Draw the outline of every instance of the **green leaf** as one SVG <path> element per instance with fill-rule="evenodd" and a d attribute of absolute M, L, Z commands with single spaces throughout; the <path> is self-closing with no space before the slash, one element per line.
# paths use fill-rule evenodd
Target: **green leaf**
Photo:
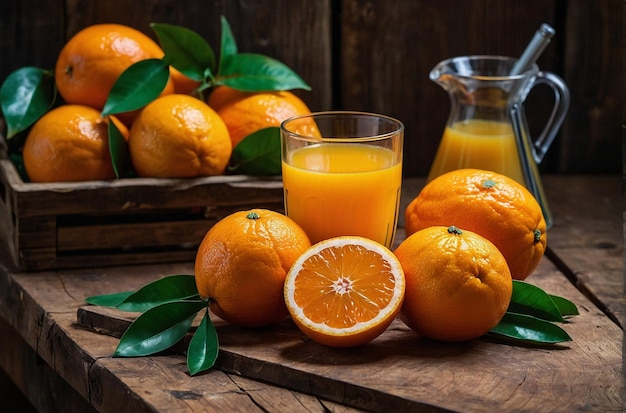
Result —
<path fill-rule="evenodd" d="M 209 44 L 197 33 L 187 28 L 169 24 L 152 23 L 151 27 L 156 32 L 165 55 L 163 59 L 173 66 L 186 76 L 197 81 L 203 81 L 206 69 L 215 70 L 215 56 L 213 51 Z"/>
<path fill-rule="evenodd" d="M 5 80 L 0 88 L 0 104 L 7 127 L 7 139 L 11 138 L 20 132 L 28 128 L 52 107 L 56 96 L 56 92 L 53 73 L 36 67 L 24 67 L 12 72 Z"/>
<path fill-rule="evenodd" d="M 145 285 L 117 305 L 117 308 L 123 311 L 138 312 L 143 312 L 161 304 L 174 301 L 194 298 L 198 298 L 198 293 L 194 275 L 170 275 Z"/>
<path fill-rule="evenodd" d="M 544 320 L 551 321 L 565 322 L 558 307 L 547 293 L 538 287 L 521 281 L 514 280 L 513 285 L 513 291 L 510 304 L 507 311 L 515 313 L 530 315 Z"/>
<path fill-rule="evenodd" d="M 230 56 L 238 54 L 238 50 L 236 42 L 230 26 L 227 20 L 224 16 L 220 17 L 222 30 L 221 33 L 220 56 L 220 62 L 222 62 L 225 56 Z"/>
<path fill-rule="evenodd" d="M 562 297 L 553 295 L 549 295 L 552 300 L 558 308 L 562 316 L 574 316 L 579 314 L 579 311 L 574 303 Z"/>
<path fill-rule="evenodd" d="M 218 355 L 219 345 L 217 333 L 209 315 L 208 306 L 203 318 L 192 338 L 189 344 L 187 355 L 187 366 L 191 376 L 209 369 L 214 365 Z"/>
<path fill-rule="evenodd" d="M 131 291 L 127 291 L 125 292 L 121 292 L 109 294 L 91 296 L 86 298 L 85 300 L 88 304 L 106 307 L 115 307 L 125 300 L 129 296 L 134 293 Z"/>
<path fill-rule="evenodd" d="M 146 59 L 135 63 L 129 67 L 122 73 L 113 86 L 110 92 L 102 112 L 102 116 L 126 112 L 138 109 L 149 103 L 158 97 L 166 86 L 169 79 L 169 66 L 163 59 Z"/>
<path fill-rule="evenodd" d="M 175 301 L 162 304 L 152 308 L 143 313 L 130 325 L 121 338 L 112 357 L 133 357 L 150 355 L 168 349 L 181 340 L 190 329 L 196 314 L 208 304 L 203 301 Z"/>
<path fill-rule="evenodd" d="M 226 85 L 236 89 L 249 92 L 273 91 L 299 89 L 312 90 L 294 71 L 278 60 L 260 54 L 240 53 L 241 54 L 226 55 L 221 58 L 219 75 L 215 80 L 215 85 Z"/>
<path fill-rule="evenodd" d="M 233 150 L 231 157 L 231 163 L 228 169 L 228 173 L 246 174 L 251 175 L 264 176 L 281 175 L 281 156 L 280 129 L 277 127 L 269 127 L 257 131 L 243 139 Z"/>
<path fill-rule="evenodd" d="M 110 155 L 111 155 L 112 165 L 117 178 L 127 178 L 135 176 L 132 165 L 130 154 L 126 140 L 113 121 L 109 121 L 108 132 L 108 139 Z"/>
<path fill-rule="evenodd" d="M 490 333 L 518 340 L 521 340 L 533 343 L 550 344 L 558 343 L 568 341 L 572 341 L 571 337 L 560 327 L 550 322 L 527 315 L 507 312 L 499 324 L 490 331 Z"/>

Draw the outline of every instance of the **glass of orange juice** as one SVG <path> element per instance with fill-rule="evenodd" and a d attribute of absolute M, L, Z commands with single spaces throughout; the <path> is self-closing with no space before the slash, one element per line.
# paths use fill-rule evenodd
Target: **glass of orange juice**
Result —
<path fill-rule="evenodd" d="M 284 121 L 281 126 L 282 162 L 282 175 L 286 214 L 303 228 L 313 243 L 336 236 L 355 235 L 366 237 L 391 248 L 393 243 L 397 224 L 401 189 L 404 125 L 399 121 L 387 116 L 363 112 L 331 111 L 299 116 Z"/>

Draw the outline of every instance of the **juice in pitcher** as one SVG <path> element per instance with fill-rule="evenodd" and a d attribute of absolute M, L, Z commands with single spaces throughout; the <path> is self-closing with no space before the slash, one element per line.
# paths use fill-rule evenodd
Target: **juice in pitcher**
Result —
<path fill-rule="evenodd" d="M 282 164 L 286 214 L 301 226 L 309 236 L 313 243 L 336 236 L 347 235 L 357 235 L 369 238 L 389 247 L 393 242 L 397 221 L 401 186 L 402 162 L 397 160 L 392 150 L 370 145 L 343 143 L 321 143 L 294 150 Z"/>
<path fill-rule="evenodd" d="M 428 181 L 446 172 L 468 167 L 493 171 L 506 175 L 525 185 L 525 180 L 521 165 L 515 137 L 510 123 L 477 119 L 471 119 L 464 121 L 458 122 L 446 127 L 428 177 Z"/>

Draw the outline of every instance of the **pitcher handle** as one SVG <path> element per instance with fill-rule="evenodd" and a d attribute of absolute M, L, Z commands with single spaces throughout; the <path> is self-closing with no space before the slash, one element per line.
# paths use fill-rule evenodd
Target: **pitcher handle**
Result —
<path fill-rule="evenodd" d="M 542 161 L 546 153 L 556 136 L 560 127 L 563 122 L 568 110 L 570 102 L 570 93 L 568 88 L 562 78 L 555 74 L 550 72 L 538 72 L 532 87 L 539 84 L 545 84 L 553 89 L 555 100 L 552 112 L 548 121 L 538 138 L 534 142 L 532 148 L 533 157 L 538 165 Z"/>

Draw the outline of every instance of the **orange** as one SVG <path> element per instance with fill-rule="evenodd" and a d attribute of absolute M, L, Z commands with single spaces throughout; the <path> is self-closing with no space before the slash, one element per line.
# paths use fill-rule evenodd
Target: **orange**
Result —
<path fill-rule="evenodd" d="M 294 263 L 285 280 L 285 300 L 293 321 L 306 336 L 319 343 L 334 347 L 354 347 L 366 344 L 383 333 L 399 312 L 404 297 L 405 281 L 400 263 L 390 250 L 372 240 L 355 236 L 343 236 L 322 241 L 314 245 L 308 250 Z"/>
<path fill-rule="evenodd" d="M 98 109 L 102 109 L 112 87 L 122 72 L 134 63 L 151 58 L 162 58 L 164 53 L 157 43 L 141 32 L 128 26 L 117 24 L 97 24 L 89 26 L 78 32 L 68 40 L 60 52 L 55 67 L 55 82 L 61 96 L 67 103 L 88 105 Z M 174 93 L 174 85 L 171 79 L 162 94 Z"/>
<path fill-rule="evenodd" d="M 512 278 L 505 259 L 496 247 L 485 238 L 475 233 L 454 227 L 434 226 L 416 232 L 402 242 L 394 252 L 401 264 L 406 278 L 406 288 L 401 317 L 408 326 L 419 334 L 429 338 L 444 341 L 466 341 L 481 336 L 497 325 L 507 310 L 512 294 Z"/>
<path fill-rule="evenodd" d="M 199 247 L 195 262 L 195 277 L 198 291 L 201 297 L 209 299 L 209 308 L 213 313 L 232 324 L 247 327 L 259 327 L 276 323 L 284 319 L 288 314 L 283 297 L 283 286 L 286 274 L 295 261 L 310 245 L 310 241 L 304 232 L 294 221 L 282 214 L 264 209 L 251 209 L 253 210 L 236 212 L 219 221 L 208 231 Z"/>
<path fill-rule="evenodd" d="M 207 102 L 220 116 L 227 126 L 234 147 L 247 136 L 259 130 L 270 127 L 279 127 L 283 121 L 294 116 L 311 113 L 308 107 L 300 98 L 288 91 L 251 93 L 239 91 L 225 86 L 221 86 L 214 90 L 208 97 Z"/>
<path fill-rule="evenodd" d="M 36 182 L 48 182 L 102 180 L 115 179 L 115 174 L 112 166 L 108 143 L 108 121 L 102 118 L 99 111 L 90 107 L 79 105 L 62 105 L 48 112 L 35 123 L 29 132 L 25 141 L 23 149 L 24 166 L 31 181 Z M 128 130 L 117 120 L 111 117 L 124 137 L 128 136 Z"/>
<path fill-rule="evenodd" d="M 223 121 L 206 103 L 189 95 L 173 94 L 160 97 L 148 104 L 134 121 L 130 131 L 129 142 L 129 150 L 133 166 L 138 174 L 143 177 L 159 177 L 164 178 L 210 176 L 222 174 L 228 164 L 232 150 L 228 131 Z"/>
<path fill-rule="evenodd" d="M 545 251 L 547 239 L 546 224 L 540 206 L 532 194 L 523 186 L 512 179 L 494 172 L 472 169 L 461 169 L 441 175 L 426 185 L 405 210 L 405 227 L 407 236 L 421 229 L 436 225 L 453 226 L 475 232 L 490 240 L 502 253 L 506 259 L 514 279 L 524 280 L 534 271 Z"/>

